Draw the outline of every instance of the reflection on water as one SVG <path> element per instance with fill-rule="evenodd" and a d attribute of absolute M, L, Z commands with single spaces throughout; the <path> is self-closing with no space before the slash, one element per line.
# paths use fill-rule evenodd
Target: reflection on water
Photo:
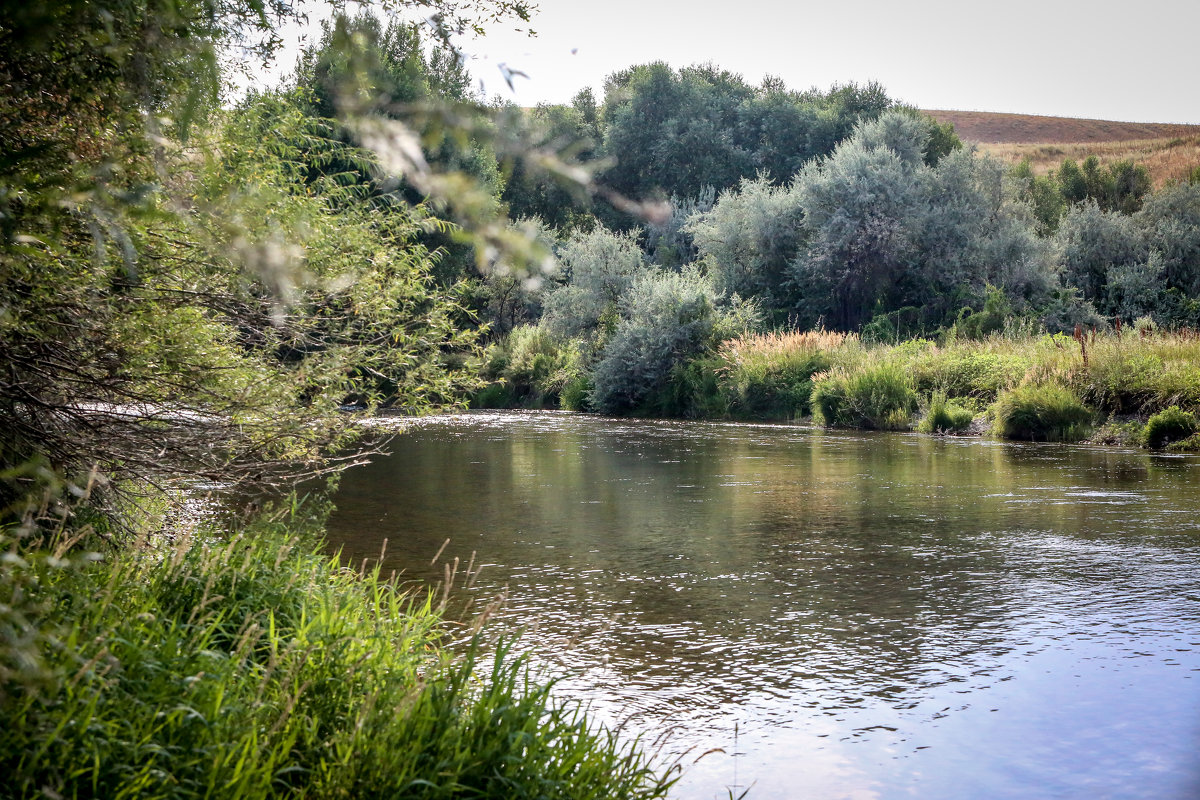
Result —
<path fill-rule="evenodd" d="M 390 442 L 391 455 L 344 477 L 331 530 L 332 541 L 354 559 L 377 555 L 388 538 L 387 565 L 415 581 L 437 582 L 447 559 L 485 565 L 469 594 L 485 598 L 510 588 L 506 617 L 527 627 L 525 642 L 564 679 L 560 691 L 588 700 L 596 716 L 652 741 L 665 734 L 664 755 L 690 751 L 679 797 L 728 797 L 728 786 L 753 784 L 750 798 L 1200 797 L 1200 460 L 1120 451 L 899 435 L 832 433 L 795 426 L 627 421 L 540 413 L 476 414 L 432 420 Z M 451 540 L 437 565 L 429 563 L 448 536 Z"/>

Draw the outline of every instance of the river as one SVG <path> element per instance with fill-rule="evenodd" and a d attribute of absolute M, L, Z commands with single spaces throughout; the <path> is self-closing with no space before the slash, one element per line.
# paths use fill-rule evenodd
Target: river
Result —
<path fill-rule="evenodd" d="M 435 585 L 458 558 L 454 601 L 483 603 L 508 589 L 501 623 L 524 627 L 523 646 L 560 681 L 558 692 L 585 701 L 597 717 L 685 768 L 673 794 L 681 798 L 735 797 L 749 786 L 748 798 L 1200 798 L 1200 459 L 1113 449 L 823 430 L 803 426 L 615 420 L 566 413 L 472 413 L 426 420 L 389 442 L 390 454 L 344 476 L 330 527 L 331 544 L 353 559 L 376 556 L 387 538 L 386 567 L 419 584 Z"/>

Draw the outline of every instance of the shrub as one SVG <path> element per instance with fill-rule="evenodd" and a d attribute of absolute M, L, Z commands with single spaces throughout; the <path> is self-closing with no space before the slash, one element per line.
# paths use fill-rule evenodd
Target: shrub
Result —
<path fill-rule="evenodd" d="M 564 385 L 560 394 L 560 409 L 571 411 L 586 411 L 591 410 L 588 397 L 592 389 L 592 383 L 589 376 L 583 373 L 576 373 L 569 378 Z"/>
<path fill-rule="evenodd" d="M 931 397 L 929 407 L 925 417 L 921 421 L 918 426 L 918 430 L 927 433 L 937 433 L 960 432 L 965 431 L 970 425 L 975 416 L 971 410 L 949 400 L 944 392 L 935 392 Z"/>
<path fill-rule="evenodd" d="M 1148 448 L 1159 449 L 1171 443 L 1180 442 L 1187 439 L 1197 432 L 1198 427 L 1195 415 L 1189 412 L 1181 410 L 1178 406 L 1172 406 L 1149 417 L 1143 432 L 1143 441 Z"/>
<path fill-rule="evenodd" d="M 1039 441 L 1079 441 L 1088 435 L 1093 414 L 1070 389 L 1056 384 L 1029 384 L 1002 393 L 992 408 L 994 434 L 1003 438 Z"/>
<path fill-rule="evenodd" d="M 853 372 L 843 369 L 836 369 L 814 378 L 812 400 L 814 419 L 825 425 L 889 430 L 906 429 L 917 406 L 917 396 L 908 372 L 896 364 L 884 363 L 874 366 L 868 366 Z"/>
<path fill-rule="evenodd" d="M 1191 453 L 1200 452 L 1200 433 L 1196 433 L 1182 440 L 1171 442 L 1164 448 L 1171 452 Z"/>
<path fill-rule="evenodd" d="M 661 413 L 663 394 L 674 370 L 685 362 L 711 351 L 719 340 L 742 332 L 754 322 L 756 315 L 752 305 L 717 305 L 721 297 L 698 271 L 690 269 L 680 273 L 650 271 L 638 277 L 622 302 L 622 317 L 592 374 L 594 387 L 589 396 L 595 408 L 604 413 L 642 412 Z"/>
<path fill-rule="evenodd" d="M 519 326 L 511 331 L 508 337 L 492 347 L 485 369 L 485 375 L 494 381 L 483 387 L 472 399 L 472 406 L 486 408 L 509 408 L 519 406 L 538 408 L 555 407 L 561 403 L 560 395 L 567 384 L 581 372 L 582 355 L 578 342 L 564 340 L 540 326 Z"/>

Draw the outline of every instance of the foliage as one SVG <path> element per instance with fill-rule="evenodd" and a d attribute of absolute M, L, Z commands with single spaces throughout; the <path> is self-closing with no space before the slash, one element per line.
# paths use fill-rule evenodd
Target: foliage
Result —
<path fill-rule="evenodd" d="M 1041 441 L 1077 441 L 1087 437 L 1091 424 L 1093 414 L 1071 390 L 1057 383 L 1023 385 L 1001 393 L 991 410 L 993 418 L 993 432 L 1002 438 Z"/>
<path fill-rule="evenodd" d="M 1057 242 L 1062 252 L 1061 263 L 1065 280 L 1080 289 L 1087 300 L 1104 300 L 1104 290 L 1109 283 L 1114 271 L 1145 262 L 1147 255 L 1144 237 L 1130 217 L 1107 213 L 1092 199 L 1074 206 L 1068 211 L 1060 224 L 1056 237 Z"/>
<path fill-rule="evenodd" d="M 827 426 L 891 430 L 903 430 L 909 427 L 912 414 L 916 411 L 918 398 L 909 375 L 904 369 L 895 363 L 885 362 L 864 366 L 856 370 L 836 367 L 813 378 L 812 404 L 814 420 Z"/>
<path fill-rule="evenodd" d="M 506 161 L 506 179 L 502 199 L 508 205 L 510 217 L 516 218 L 537 216 L 556 228 L 569 229 L 586 224 L 584 215 L 591 204 L 586 194 L 579 191 L 579 187 L 538 170 L 530 158 L 511 158 Z M 589 88 L 578 92 L 570 105 L 540 105 L 526 116 L 536 146 L 534 153 L 547 150 L 559 154 L 571 162 L 586 163 L 595 161 L 602 137 L 595 99 Z"/>
<path fill-rule="evenodd" d="M 928 408 L 925 415 L 918 424 L 917 429 L 925 433 L 959 433 L 967 430 L 974 418 L 974 412 L 948 399 L 946 393 L 942 391 L 935 391 L 930 398 Z"/>
<path fill-rule="evenodd" d="M 910 116 L 894 113 L 858 130 L 852 139 L 840 145 L 827 160 L 810 163 L 796 178 L 797 203 L 802 212 L 807 246 L 795 262 L 793 279 L 811 321 L 823 317 L 837 330 L 853 330 L 869 319 L 869 312 L 886 296 L 909 259 L 917 222 L 909 212 L 923 205 L 922 188 L 918 176 L 924 168 L 921 156 L 926 131 Z"/>
<path fill-rule="evenodd" d="M 0 797 L 58 796 L 153 797 L 403 796 L 408 797 L 654 797 L 663 795 L 672 780 L 652 773 L 640 756 L 618 743 L 613 734 L 587 726 L 578 709 L 551 698 L 549 686 L 533 683 L 527 664 L 503 644 L 487 659 L 476 645 L 457 657 L 438 646 L 445 629 L 430 601 L 403 595 L 376 570 L 361 575 L 282 532 L 293 521 L 277 518 L 227 539 L 212 539 L 209 531 L 175 531 L 175 541 L 98 556 L 61 546 L 6 559 L 0 566 L 0 611 L 7 634 L 0 642 L 0 772 Z"/>
<path fill-rule="evenodd" d="M 982 310 L 974 311 L 968 306 L 961 309 L 952 330 L 954 336 L 965 339 L 982 339 L 1002 330 L 1013 313 L 1008 297 L 998 288 L 988 285 L 986 289 L 986 298 Z"/>
<path fill-rule="evenodd" d="M 469 73 L 460 52 L 436 39 L 431 45 L 425 41 L 419 24 L 396 21 L 383 25 L 373 13 L 363 12 L 354 17 L 339 15 L 324 24 L 321 38 L 301 54 L 292 82 L 295 88 L 289 94 L 307 115 L 326 120 L 337 139 L 349 143 L 357 142 L 356 128 L 364 117 L 404 125 L 420 144 L 423 160 L 430 170 L 462 179 L 464 193 L 473 194 L 484 206 L 495 206 L 503 183 L 485 118 L 472 104 Z M 332 158 L 320 152 L 308 156 L 308 181 L 329 177 L 344 183 L 358 183 L 370 195 L 413 206 L 424 202 L 429 189 L 405 174 L 388 174 L 373 163 L 365 165 Z M 438 226 L 419 231 L 418 241 L 429 249 L 442 251 L 436 266 L 436 276 L 444 285 L 474 273 L 477 260 L 470 238 L 457 229 Z"/>
<path fill-rule="evenodd" d="M 560 245 L 557 253 L 565 283 L 550 291 L 545 298 L 543 324 L 559 335 L 570 336 L 595 333 L 606 316 L 612 313 L 637 276 L 645 271 L 644 255 L 632 235 L 611 232 L 601 226 L 588 232 L 575 234 Z"/>
<path fill-rule="evenodd" d="M 787 308 L 790 304 L 786 288 L 787 270 L 801 243 L 801 211 L 795 189 L 773 186 L 764 174 L 753 180 L 743 180 L 736 190 L 725 192 L 710 210 L 694 214 L 685 228 L 694 238 L 697 253 L 705 262 L 716 286 L 723 291 L 757 298 L 768 308 Z"/>
<path fill-rule="evenodd" d="M 348 173 L 380 175 L 405 151 L 405 178 L 436 199 L 453 196 L 457 216 L 474 224 L 484 252 L 507 253 L 520 237 L 486 215 L 487 204 L 469 207 L 469 179 L 430 167 L 421 154 L 395 145 L 402 121 L 324 120 L 304 112 L 314 97 L 302 91 L 251 97 L 234 113 L 216 110 L 224 47 L 260 60 L 278 45 L 280 26 L 301 14 L 292 3 L 81 3 L 65 0 L 0 11 L 1 58 L 0 129 L 6 152 L 0 175 L 0 344 L 8 379 L 0 395 L 6 426 L 0 436 L 0 514 L 17 518 L 62 476 L 79 483 L 92 468 L 127 477 L 156 480 L 183 471 L 232 483 L 260 475 L 297 477 L 331 467 L 328 455 L 351 439 L 351 421 L 336 414 L 338 405 L 389 402 L 414 413 L 458 401 L 467 386 L 473 335 L 455 291 L 438 290 L 429 282 L 440 256 L 415 242 L 430 227 L 451 230 L 421 207 L 382 203 Z M 529 7 L 509 0 L 485 0 L 465 6 L 436 3 L 432 34 L 445 44 L 450 30 L 476 27 L 480 19 L 527 18 Z M 412 36 L 395 28 L 393 66 L 408 71 L 419 48 Z M 97 501 L 134 481 L 117 480 L 91 496 Z M 370 153 L 347 143 L 351 129 L 355 141 L 387 146 Z M 462 77 L 443 61 L 449 83 Z"/>
<path fill-rule="evenodd" d="M 6 419 L 2 451 L 6 468 L 43 458 L 61 475 L 82 475 L 95 466 L 110 474 L 161 475 L 183 468 L 212 479 L 234 482 L 262 472 L 269 462 L 297 464 L 301 473 L 313 470 L 328 446 L 346 441 L 350 421 L 335 413 L 339 404 L 393 402 L 411 413 L 454 402 L 471 379 L 460 368 L 474 338 L 457 327 L 457 303 L 429 283 L 430 255 L 410 242 L 416 226 L 403 215 L 373 215 L 369 207 L 343 202 L 344 191 L 328 183 L 305 190 L 292 142 L 303 137 L 333 149 L 342 147 L 304 116 L 258 106 L 232 116 L 201 157 L 182 154 L 170 194 L 150 194 L 136 205 L 97 198 L 71 212 L 22 213 L 20 238 L 0 250 L 0 289 L 5 307 L 0 336 L 10 377 L 0 396 Z M 9 483 L 5 507 L 25 489 Z M 187 202 L 188 215 L 169 213 L 175 202 Z"/>
<path fill-rule="evenodd" d="M 1160 449 L 1169 444 L 1186 440 L 1200 429 L 1196 417 L 1193 413 L 1181 410 L 1178 406 L 1171 406 L 1149 417 L 1142 433 L 1143 440 L 1146 446 L 1153 449 Z"/>
<path fill-rule="evenodd" d="M 678 269 L 695 260 L 700 252 L 691 224 L 692 218 L 712 211 L 716 202 L 716 190 L 709 186 L 703 188 L 696 197 L 683 199 L 672 196 L 669 201 L 669 213 L 660 221 L 650 221 L 645 224 L 645 251 L 652 262 L 665 268 Z"/>
<path fill-rule="evenodd" d="M 736 301 L 721 307 L 721 296 L 698 271 L 691 269 L 681 273 L 649 271 L 637 277 L 620 303 L 620 319 L 592 373 L 593 388 L 590 395 L 590 404 L 603 413 L 618 413 L 636 410 L 664 387 L 674 368 L 692 358 L 715 349 L 719 342 L 742 332 L 757 320 L 753 307 Z"/>
<path fill-rule="evenodd" d="M 545 295 L 557 285 L 553 282 L 559 271 L 557 259 L 549 255 L 536 270 L 521 270 L 506 264 L 497 264 L 478 277 L 465 283 L 466 304 L 487 328 L 487 334 L 492 337 L 504 335 L 520 325 L 535 323 L 542 316 Z M 511 226 L 520 230 L 520 235 L 542 247 L 547 254 L 552 253 L 557 241 L 556 232 L 538 218 L 514 221 Z"/>
<path fill-rule="evenodd" d="M 504 339 L 491 347 L 483 375 L 493 381 L 473 397 L 473 404 L 478 407 L 512 407 L 553 408 L 559 405 L 561 395 L 568 386 L 573 387 L 569 402 L 575 402 L 578 389 L 576 380 L 582 373 L 583 351 L 580 342 L 563 339 L 542 326 L 525 325 L 517 327 Z"/>
<path fill-rule="evenodd" d="M 627 197 L 663 196 L 694 197 L 707 185 L 721 191 L 764 170 L 774 182 L 786 182 L 807 160 L 828 154 L 859 120 L 874 118 L 892 104 L 878 84 L 834 86 L 828 93 L 788 91 L 778 80 L 769 79 L 759 88 L 748 85 L 741 77 L 708 64 L 674 70 L 663 62 L 633 66 L 609 76 L 601 116 L 604 154 L 615 162 L 602 174 L 603 182 Z"/>

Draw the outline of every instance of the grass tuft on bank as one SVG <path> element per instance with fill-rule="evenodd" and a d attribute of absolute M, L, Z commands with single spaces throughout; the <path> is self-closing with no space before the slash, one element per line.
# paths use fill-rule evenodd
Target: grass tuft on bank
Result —
<path fill-rule="evenodd" d="M 210 533 L 181 533 L 174 542 L 107 552 L 19 547 L 13 535 L 0 534 L 0 753 L 0 797 L 217 798 L 332 797 L 481 798 L 485 797 L 644 798 L 663 796 L 673 779 L 653 771 L 639 751 L 589 724 L 579 709 L 551 697 L 549 687 L 532 679 L 527 662 L 503 646 L 486 658 L 475 648 L 454 654 L 440 645 L 447 627 L 429 600 L 402 593 L 375 571 L 360 575 L 289 532 L 279 519 L 224 537 Z"/>

